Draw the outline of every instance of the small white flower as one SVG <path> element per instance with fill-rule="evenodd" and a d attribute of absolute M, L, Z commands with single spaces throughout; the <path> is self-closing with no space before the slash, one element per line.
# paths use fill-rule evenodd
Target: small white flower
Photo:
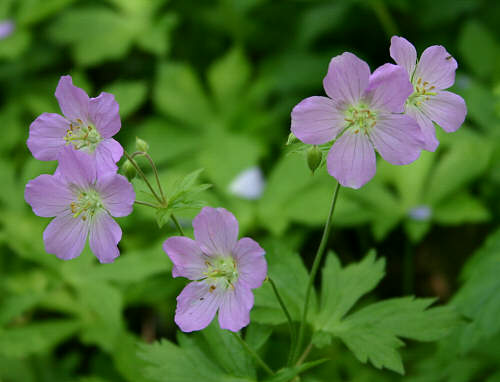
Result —
<path fill-rule="evenodd" d="M 240 197 L 245 199 L 254 200 L 259 198 L 262 194 L 264 189 L 265 183 L 261 169 L 257 165 L 247 169 L 238 174 L 229 185 L 229 190 L 232 194 Z"/>

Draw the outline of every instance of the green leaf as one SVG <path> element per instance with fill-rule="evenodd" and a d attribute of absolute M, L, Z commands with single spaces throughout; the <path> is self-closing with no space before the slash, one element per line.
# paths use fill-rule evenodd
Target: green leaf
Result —
<path fill-rule="evenodd" d="M 114 95 L 119 105 L 121 118 L 125 118 L 139 109 L 141 105 L 145 102 L 147 93 L 147 85 L 142 81 L 117 81 L 106 88 L 106 91 Z"/>
<path fill-rule="evenodd" d="M 462 224 L 466 222 L 483 222 L 489 220 L 490 216 L 491 216 L 489 210 L 476 198 L 466 192 L 462 192 L 439 204 L 434 208 L 433 219 L 440 224 L 453 225 Z"/>
<path fill-rule="evenodd" d="M 137 42 L 140 47 L 147 51 L 160 56 L 165 56 L 170 52 L 171 42 L 170 35 L 172 31 L 178 24 L 178 19 L 176 15 L 169 13 L 163 15 L 158 21 L 154 21 L 146 20 L 147 27 L 137 36 Z"/>
<path fill-rule="evenodd" d="M 149 345 L 144 345 L 140 346 L 139 357 L 145 360 L 149 365 L 145 370 L 146 376 L 155 381 L 164 382 L 167 375 L 170 382 L 189 382 L 194 381 L 217 382 L 254 382 L 254 378 L 239 377 L 228 374 L 223 368 L 215 363 L 200 347 L 196 346 L 197 342 L 190 338 L 184 335 L 180 335 L 179 338 L 180 347 L 166 340 Z M 227 349 L 228 354 L 232 349 Z"/>
<path fill-rule="evenodd" d="M 265 379 L 264 382 L 287 382 L 292 380 L 297 376 L 306 371 L 324 363 L 329 360 L 326 359 L 317 360 L 303 363 L 299 366 L 294 366 L 296 367 L 282 369 L 277 372 L 275 376 Z"/>
<path fill-rule="evenodd" d="M 299 255 L 282 244 L 278 242 L 272 242 L 270 245 L 265 247 L 266 251 L 266 259 L 268 263 L 268 276 L 273 279 L 282 298 L 292 317 L 296 321 L 300 321 L 309 275 Z M 251 312 L 251 316 L 252 320 L 260 323 L 276 325 L 286 322 L 286 317 L 283 312 L 269 283 L 265 282 L 261 288 L 255 290 L 255 306 Z M 314 311 L 316 304 L 316 299 L 313 292 L 310 303 L 311 311 Z"/>
<path fill-rule="evenodd" d="M 133 23 L 122 15 L 108 8 L 95 6 L 97 7 L 76 8 L 72 8 L 61 14 L 57 20 L 50 26 L 50 34 L 52 38 L 58 42 L 71 45 L 75 60 L 82 65 L 89 66 L 98 64 L 105 60 L 118 59 L 124 56 L 131 46 L 132 38 L 135 33 Z"/>
<path fill-rule="evenodd" d="M 238 103 L 238 97 L 249 80 L 250 74 L 250 66 L 243 53 L 241 48 L 235 47 L 224 56 L 213 64 L 209 69 L 208 74 L 208 80 L 218 105 L 222 110 L 230 108 L 230 104 Z"/>
<path fill-rule="evenodd" d="M 25 326 L 9 328 L 8 330 L 0 330 L 0 353 L 9 357 L 25 357 L 32 354 L 47 352 L 61 342 L 70 337 L 81 327 L 80 321 L 68 319 L 62 320 L 49 320 L 31 324 Z"/>
<path fill-rule="evenodd" d="M 458 316 L 452 308 L 444 307 L 429 308 L 434 299 L 416 299 L 412 297 L 396 298 L 374 303 L 347 315 L 357 300 L 377 285 L 384 273 L 384 261 L 375 261 L 375 254 L 370 254 L 361 263 L 342 268 L 334 255 L 330 254 L 323 273 L 322 303 L 314 326 L 319 330 L 312 339 L 317 346 L 328 344 L 328 336 L 340 338 L 362 363 L 370 362 L 377 368 L 387 368 L 402 374 L 404 373 L 404 368 L 397 349 L 405 344 L 400 338 L 405 338 L 422 341 L 433 341 L 445 336 L 460 323 Z"/>
<path fill-rule="evenodd" d="M 492 34 L 482 24 L 477 21 L 468 21 L 463 28 L 459 37 L 459 48 L 465 62 L 472 71 L 478 76 L 485 78 L 490 78 L 498 68 L 497 64 L 500 58 L 500 49 Z"/>
<path fill-rule="evenodd" d="M 361 262 L 342 268 L 339 260 L 333 253 L 329 253 L 322 274 L 322 284 L 320 306 L 318 314 L 316 315 L 314 325 L 317 330 L 328 330 L 338 324 L 346 314 L 362 296 L 374 289 L 375 287 L 385 275 L 385 262 L 384 258 L 376 259 L 375 251 L 371 251 Z"/>
<path fill-rule="evenodd" d="M 25 0 L 20 2 L 19 3 L 19 8 L 17 14 L 18 22 L 21 24 L 32 24 L 43 20 L 60 11 L 75 1 L 76 0 Z"/>
<path fill-rule="evenodd" d="M 500 278 L 498 277 L 500 270 L 500 231 L 497 231 L 489 236 L 486 242 L 468 261 L 464 267 L 463 272 L 464 283 L 451 302 L 470 320 L 458 334 L 461 339 L 461 348 L 463 352 L 471 350 L 485 341 L 492 338 L 500 333 L 500 323 L 498 319 L 500 312 L 500 302 L 498 298 L 498 291 L 500 287 Z"/>
<path fill-rule="evenodd" d="M 159 66 L 153 98 L 156 106 L 159 110 L 167 115 L 175 118 L 198 129 L 204 129 L 213 118 L 213 114 L 212 107 L 199 80 L 191 68 L 185 64 L 173 63 L 164 63 Z"/>

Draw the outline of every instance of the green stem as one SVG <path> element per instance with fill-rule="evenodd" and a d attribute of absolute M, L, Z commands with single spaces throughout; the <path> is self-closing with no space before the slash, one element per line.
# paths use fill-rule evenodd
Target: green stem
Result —
<path fill-rule="evenodd" d="M 171 213 L 171 218 L 180 234 L 182 235 L 180 236 L 185 236 L 185 234 L 181 226 L 176 217 L 172 214 Z"/>
<path fill-rule="evenodd" d="M 150 155 L 146 152 L 142 151 L 136 151 L 138 152 L 134 152 L 131 156 L 133 158 L 138 155 L 146 157 L 146 158 L 149 162 L 152 169 L 154 173 L 157 185 L 161 195 L 161 197 L 164 203 L 166 203 L 166 199 L 161 184 L 159 177 L 159 174 L 156 165 L 155 165 L 153 160 Z"/>
<path fill-rule="evenodd" d="M 124 154 L 134 167 L 135 168 L 137 172 L 145 182 L 151 191 L 153 195 L 158 201 L 161 205 L 164 201 L 158 195 L 147 178 L 142 170 L 135 160 L 124 150 Z"/>
<path fill-rule="evenodd" d="M 291 337 L 290 350 L 287 364 L 290 365 L 292 362 L 293 351 L 295 347 L 297 338 L 296 337 L 296 332 L 294 329 L 293 321 L 291 316 L 284 302 L 281 297 L 273 280 L 269 276 L 268 280 L 270 283 L 277 299 L 288 321 L 289 328 Z"/>
<path fill-rule="evenodd" d="M 300 366 L 307 358 L 309 354 L 312 349 L 313 345 L 312 341 L 311 341 L 306 348 L 302 354 L 299 358 L 296 364 L 296 366 Z"/>
<path fill-rule="evenodd" d="M 272 370 L 252 348 L 240 337 L 239 333 L 235 332 L 231 332 L 233 335 L 246 350 L 257 362 L 268 374 L 272 376 L 275 374 Z"/>
<path fill-rule="evenodd" d="M 135 204 L 147 206 L 157 209 L 160 206 L 155 205 L 155 204 L 143 201 L 141 201 L 135 200 L 134 202 Z"/>
<path fill-rule="evenodd" d="M 395 22 L 392 17 L 383 0 L 375 0 L 371 2 L 373 9 L 383 28 L 388 37 L 390 37 L 398 34 L 398 29 Z"/>
<path fill-rule="evenodd" d="M 314 281 L 320 265 L 321 261 L 328 239 L 331 229 L 331 223 L 340 187 L 340 183 L 337 183 L 333 196 L 332 202 L 319 246 L 315 257 L 308 282 L 304 304 L 302 319 L 299 330 L 298 340 L 294 352 L 293 360 L 295 359 L 300 351 L 304 339 L 310 296 L 314 285 Z"/>

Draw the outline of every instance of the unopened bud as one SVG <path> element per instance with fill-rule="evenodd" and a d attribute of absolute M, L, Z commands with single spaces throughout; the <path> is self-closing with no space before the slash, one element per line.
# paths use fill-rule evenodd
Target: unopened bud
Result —
<path fill-rule="evenodd" d="M 320 149 L 317 145 L 314 145 L 309 148 L 307 152 L 307 162 L 310 169 L 313 173 L 314 173 L 321 163 L 322 159 L 322 153 Z"/>
<path fill-rule="evenodd" d="M 128 159 L 123 163 L 122 168 L 122 170 L 124 174 L 129 181 L 132 181 L 133 178 L 135 178 L 136 174 L 137 173 L 135 168 L 129 160 Z"/>
<path fill-rule="evenodd" d="M 143 140 L 138 137 L 136 137 L 136 147 L 137 151 L 147 152 L 149 150 L 149 146 L 147 142 Z"/>
<path fill-rule="evenodd" d="M 291 132 L 288 137 L 286 144 L 287 145 L 289 145 L 295 143 L 299 141 L 297 137 Z"/>

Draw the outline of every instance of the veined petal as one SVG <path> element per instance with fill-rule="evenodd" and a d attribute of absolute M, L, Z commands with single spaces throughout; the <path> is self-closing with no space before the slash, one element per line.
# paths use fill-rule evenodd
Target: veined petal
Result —
<path fill-rule="evenodd" d="M 95 160 L 92 155 L 81 150 L 77 150 L 70 146 L 66 146 L 62 149 L 58 158 L 59 164 L 56 172 L 65 178 L 67 182 L 76 185 L 81 188 L 85 188 L 94 183 L 96 179 L 96 173 Z"/>
<path fill-rule="evenodd" d="M 356 134 L 350 128 L 336 141 L 328 153 L 327 162 L 328 172 L 341 183 L 342 186 L 358 189 L 366 183 L 375 175 L 376 169 L 376 159 L 374 149 L 367 135 L 360 133 Z"/>
<path fill-rule="evenodd" d="M 73 202 L 75 198 L 73 194 L 66 183 L 58 176 L 44 174 L 39 176 L 33 180 L 29 181 L 25 189 L 25 200 L 32 208 L 35 214 L 42 217 L 51 217 L 65 214 L 66 211 L 69 211 L 71 202 Z"/>
<path fill-rule="evenodd" d="M 59 152 L 65 145 L 64 137 L 69 127 L 69 122 L 60 115 L 52 113 L 42 113 L 30 126 L 29 137 L 27 141 L 27 145 L 33 155 L 36 159 L 45 161 L 56 160 Z"/>
<path fill-rule="evenodd" d="M 101 175 L 109 173 L 116 173 L 118 168 L 116 164 L 121 157 L 123 153 L 123 148 L 115 139 L 110 138 L 104 140 L 100 142 L 95 151 L 96 171 Z"/>
<path fill-rule="evenodd" d="M 361 97 L 369 83 L 370 71 L 368 64 L 351 53 L 346 52 L 341 55 L 332 58 L 330 62 L 328 72 L 323 81 L 323 85 L 327 95 L 340 105 L 352 105 L 357 103 Z"/>
<path fill-rule="evenodd" d="M 428 151 L 433 152 L 438 148 L 439 142 L 436 137 L 435 127 L 431 119 L 427 116 L 419 109 L 412 106 L 408 106 L 405 113 L 415 119 L 419 126 L 424 140 L 423 149 Z"/>
<path fill-rule="evenodd" d="M 309 144 L 322 144 L 333 140 L 339 133 L 345 124 L 344 114 L 338 110 L 334 101 L 326 97 L 314 96 L 305 99 L 295 106 L 291 114 L 291 130 L 295 136 L 303 142 Z"/>
<path fill-rule="evenodd" d="M 88 110 L 89 98 L 85 91 L 73 85 L 71 76 L 67 75 L 60 78 L 55 94 L 62 112 L 66 118 L 72 121 L 76 121 L 79 119 L 84 123 L 88 123 Z"/>
<path fill-rule="evenodd" d="M 453 85 L 455 78 L 455 72 L 458 66 L 456 61 L 446 50 L 443 46 L 430 46 L 422 54 L 417 66 L 414 77 L 414 84 L 420 77 L 423 82 L 427 82 L 439 90 L 442 89 L 446 89 Z"/>
<path fill-rule="evenodd" d="M 204 207 L 198 215 L 193 220 L 194 235 L 198 244 L 204 253 L 211 255 L 229 256 L 236 244 L 238 235 L 238 222 L 232 213 L 223 208 L 218 208 Z"/>
<path fill-rule="evenodd" d="M 185 287 L 177 298 L 177 306 L 174 320 L 179 327 L 184 332 L 190 332 L 203 329 L 212 321 L 220 304 L 221 298 L 221 294 L 216 291 L 212 291 L 207 283 L 194 281 L 190 283 Z"/>
<path fill-rule="evenodd" d="M 398 65 L 402 66 L 406 71 L 410 77 L 411 77 L 415 69 L 417 61 L 417 54 L 415 48 L 409 41 L 402 37 L 396 36 L 391 37 L 390 55 Z"/>
<path fill-rule="evenodd" d="M 218 320 L 221 328 L 236 332 L 237 332 L 249 324 L 250 320 L 249 314 L 254 302 L 254 296 L 250 289 L 244 286 L 236 284 L 233 288 L 229 288 L 222 294 L 221 299 L 220 307 L 218 315 Z"/>
<path fill-rule="evenodd" d="M 109 174 L 98 178 L 95 188 L 98 191 L 105 209 L 113 216 L 118 217 L 128 216 L 133 210 L 133 204 L 135 200 L 135 193 L 132 185 L 123 175 L 109 173 Z"/>
<path fill-rule="evenodd" d="M 250 238 L 242 238 L 237 243 L 233 251 L 233 254 L 237 262 L 238 276 L 239 282 L 252 289 L 260 287 L 265 279 L 267 274 L 267 263 L 264 257 L 265 252 L 256 241 Z"/>
<path fill-rule="evenodd" d="M 206 269 L 205 258 L 203 253 L 195 241 L 186 237 L 177 236 L 168 238 L 163 245 L 163 249 L 174 264 L 173 277 L 185 277 L 191 280 L 198 280 L 204 277 L 203 273 Z"/>
<path fill-rule="evenodd" d="M 370 109 L 380 110 L 397 113 L 402 113 L 404 110 L 404 106 L 407 99 L 413 92 L 413 87 L 411 84 L 407 73 L 403 67 L 387 63 L 376 69 L 370 77 L 368 88 L 366 90 L 364 97 L 370 104 Z"/>
<path fill-rule="evenodd" d="M 81 217 L 74 218 L 70 210 L 69 214 L 58 216 L 52 220 L 45 230 L 43 236 L 46 252 L 56 255 L 58 258 L 66 260 L 72 259 L 80 255 L 85 245 L 86 240 L 89 228 L 88 221 L 84 221 Z"/>
<path fill-rule="evenodd" d="M 115 258 L 119 256 L 120 253 L 117 244 L 121 240 L 122 232 L 120 227 L 106 211 L 99 211 L 92 219 L 90 226 L 89 244 L 92 251 L 101 263 L 108 263 L 113 262 Z"/>
<path fill-rule="evenodd" d="M 379 116 L 376 125 L 370 132 L 369 136 L 376 149 L 385 160 L 394 165 L 405 165 L 414 161 L 419 157 L 423 144 L 423 138 L 422 133 L 416 121 L 408 115 L 387 113 Z"/>
<path fill-rule="evenodd" d="M 447 132 L 454 132 L 461 126 L 465 119 L 467 112 L 465 101 L 459 95 L 446 91 L 438 91 L 436 95 L 429 97 L 429 99 L 422 102 L 420 106 L 423 111 L 428 117 L 439 125 Z"/>
<path fill-rule="evenodd" d="M 102 92 L 98 97 L 90 99 L 88 109 L 89 107 L 89 116 L 98 131 L 103 138 L 109 138 L 115 135 L 121 129 L 121 122 L 119 114 L 119 106 L 115 99 L 114 95 L 104 92 Z"/>

